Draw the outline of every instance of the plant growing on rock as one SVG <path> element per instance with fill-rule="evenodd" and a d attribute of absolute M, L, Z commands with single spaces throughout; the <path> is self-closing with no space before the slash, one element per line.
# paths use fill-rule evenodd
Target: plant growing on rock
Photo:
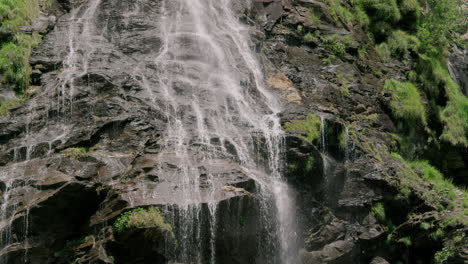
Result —
<path fill-rule="evenodd" d="M 383 91 L 391 94 L 391 98 L 390 107 L 395 118 L 401 120 L 409 126 L 413 127 L 415 123 L 425 125 L 427 124 L 426 117 L 426 110 L 418 90 L 412 83 L 408 82 L 404 83 L 391 79 L 385 82 L 384 89 Z"/>
<path fill-rule="evenodd" d="M 62 151 L 61 152 L 61 153 L 66 155 L 73 159 L 78 160 L 85 156 L 89 151 L 89 148 L 85 147 L 71 147 L 73 148 L 68 148 Z"/>
<path fill-rule="evenodd" d="M 310 113 L 312 114 L 308 114 L 305 120 L 293 120 L 285 124 L 284 127 L 285 130 L 290 131 L 298 132 L 302 133 L 300 136 L 309 142 L 313 144 L 317 144 L 320 137 L 320 131 L 321 123 L 320 119 L 317 115 Z"/>
<path fill-rule="evenodd" d="M 120 233 L 130 229 L 147 228 L 155 228 L 162 232 L 172 232 L 172 226 L 164 221 L 164 218 L 162 217 L 160 209 L 155 207 L 150 207 L 146 209 L 142 208 L 136 208 L 126 212 L 120 215 L 114 223 L 113 228 L 115 232 Z"/>

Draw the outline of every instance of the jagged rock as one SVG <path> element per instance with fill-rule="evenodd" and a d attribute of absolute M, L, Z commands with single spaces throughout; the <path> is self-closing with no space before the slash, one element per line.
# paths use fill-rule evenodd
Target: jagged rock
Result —
<path fill-rule="evenodd" d="M 355 245 L 353 242 L 344 240 L 338 240 L 325 246 L 320 250 L 309 252 L 305 251 L 301 251 L 301 257 L 302 263 L 307 264 L 323 263 L 332 264 L 348 263 L 352 263 L 353 259 L 352 255 L 355 249 Z"/>

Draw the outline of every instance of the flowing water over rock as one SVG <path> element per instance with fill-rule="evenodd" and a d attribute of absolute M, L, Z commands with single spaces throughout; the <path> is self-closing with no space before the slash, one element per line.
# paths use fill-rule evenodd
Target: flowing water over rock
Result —
<path fill-rule="evenodd" d="M 250 223 L 254 228 L 255 237 L 249 237 L 254 247 L 248 263 L 275 263 L 290 264 L 297 263 L 297 232 L 293 194 L 282 178 L 281 171 L 282 132 L 278 116 L 282 106 L 274 94 L 266 88 L 262 69 L 249 36 L 251 29 L 240 21 L 230 0 L 182 0 L 118 2 L 103 0 L 89 0 L 73 7 L 70 14 L 64 16 L 44 43 L 56 47 L 36 56 L 37 63 L 62 66 L 59 70 L 48 74 L 49 80 L 36 100 L 56 99 L 50 104 L 43 134 L 27 134 L 23 142 L 27 143 L 26 161 L 39 155 L 30 155 L 36 145 L 47 145 L 48 154 L 54 146 L 63 145 L 72 146 L 78 142 L 73 137 L 75 119 L 83 113 L 92 115 L 95 123 L 103 120 L 96 116 L 102 100 L 84 113 L 80 99 L 94 95 L 97 101 L 103 92 L 118 94 L 118 102 L 112 115 L 125 117 L 122 110 L 137 104 L 140 112 L 149 111 L 151 118 L 147 127 L 157 123 L 159 127 L 156 143 L 151 153 L 145 150 L 145 158 L 152 163 L 141 168 L 158 183 L 149 185 L 145 182 L 136 182 L 133 190 L 125 190 L 121 196 L 131 207 L 157 205 L 164 209 L 167 220 L 173 224 L 178 245 L 173 261 L 187 263 L 220 263 L 218 257 L 220 251 L 238 250 L 245 245 L 238 241 L 229 242 L 230 247 L 219 248 L 223 233 L 227 233 L 226 214 L 243 214 L 246 205 L 256 208 Z M 101 181 L 115 186 L 119 173 L 126 173 L 125 155 L 112 155 L 101 153 L 93 157 L 112 168 L 113 176 Z M 43 119 L 35 110 L 36 102 L 31 103 L 32 120 Z M 24 236 L 28 237 L 28 220 L 26 216 Z M 2 208 L 2 220 L 8 220 L 6 209 Z M 5 186 L 4 200 L 8 200 L 9 186 Z M 127 124 L 119 120 L 112 124 Z M 90 137 L 87 144 L 97 140 Z M 247 6 L 251 3 L 240 3 Z"/>

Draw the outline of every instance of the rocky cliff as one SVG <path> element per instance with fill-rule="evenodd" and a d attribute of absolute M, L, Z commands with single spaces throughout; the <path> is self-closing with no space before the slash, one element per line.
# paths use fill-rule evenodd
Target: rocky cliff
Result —
<path fill-rule="evenodd" d="M 16 79 L 6 78 L 0 88 L 0 119 L 1 263 L 295 263 L 466 263 L 468 259 L 466 174 L 468 169 L 466 94 L 466 46 L 449 42 L 444 52 L 450 59 L 440 70 L 428 51 L 414 49 L 413 37 L 395 38 L 416 31 L 415 17 L 428 16 L 425 12 L 394 0 L 399 19 L 382 16 L 379 8 L 363 1 L 268 0 L 240 1 L 206 1 L 210 8 L 202 9 L 204 1 L 194 1 L 184 6 L 188 1 L 165 1 L 57 0 L 37 3 L 38 15 L 18 28 L 8 28 L 3 17 L 1 36 L 20 44 L 18 36 L 41 36 L 27 63 L 30 67 L 30 87 L 24 90 Z M 276 117 L 282 128 L 281 140 L 274 134 Z M 270 94 L 280 102 L 281 110 L 275 114 L 274 100 L 270 100 Z M 265 175 L 275 175 L 276 171 L 282 173 L 271 184 Z M 391 42 L 408 44 L 392 51 Z M 230 82 L 234 83 L 220 92 L 214 89 Z M 188 32 L 188 36 L 171 38 L 175 33 Z M 387 56 L 382 52 L 384 44 L 390 47 Z M 7 71 L 0 67 L 2 76 L 9 76 Z M 207 10 L 198 15 L 194 10 Z"/>

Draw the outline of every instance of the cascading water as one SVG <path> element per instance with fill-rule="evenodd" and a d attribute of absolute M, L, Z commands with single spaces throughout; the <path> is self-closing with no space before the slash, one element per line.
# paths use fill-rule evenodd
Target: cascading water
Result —
<path fill-rule="evenodd" d="M 294 200 L 288 185 L 282 180 L 281 165 L 282 132 L 278 116 L 282 106 L 275 95 L 265 87 L 263 71 L 251 47 L 248 27 L 240 22 L 232 8 L 231 0 L 163 0 L 161 4 L 157 35 L 161 45 L 155 46 L 129 73 L 132 79 L 144 89 L 146 103 L 154 110 L 164 115 L 166 128 L 159 142 L 157 175 L 162 179 L 155 191 L 147 193 L 147 200 L 153 201 L 163 197 L 171 197 L 163 201 L 147 203 L 158 205 L 164 209 L 166 219 L 174 225 L 178 247 L 173 261 L 187 263 L 217 263 L 217 242 L 220 204 L 223 198 L 215 191 L 226 187 L 218 178 L 233 171 L 253 179 L 256 183 L 255 194 L 261 231 L 256 239 L 258 255 L 252 263 L 291 264 L 298 263 L 297 257 L 298 251 Z M 58 112 L 64 117 L 59 124 L 63 133 L 70 132 L 73 114 L 73 99 L 79 88 L 75 83 L 92 72 L 99 71 L 99 64 L 93 64 L 93 53 L 103 51 L 94 48 L 93 43 L 100 43 L 101 47 L 107 45 L 97 18 L 101 13 L 104 0 L 89 0 L 72 10 L 69 16 L 68 41 L 68 55 L 58 76 L 58 82 L 54 88 L 60 91 L 57 101 Z M 136 0 L 134 10 L 125 10 L 125 18 L 129 21 L 141 14 Z M 34 147 L 34 135 L 31 135 L 32 143 L 27 145 L 29 154 Z M 243 204 L 239 203 L 236 213 L 241 214 Z M 165 185 L 164 178 L 171 179 L 171 186 Z M 2 219 L 8 218 L 2 204 Z M 51 136 L 58 141 L 64 134 Z M 32 155 L 27 154 L 26 161 Z"/>
<path fill-rule="evenodd" d="M 295 263 L 295 233 L 293 209 L 294 205 L 288 190 L 288 186 L 281 181 L 280 166 L 281 130 L 277 115 L 281 107 L 271 93 L 264 88 L 262 71 L 249 45 L 248 28 L 241 24 L 232 12 L 229 0 L 177 0 L 163 2 L 161 24 L 163 45 L 154 60 L 157 71 L 157 80 L 150 84 L 147 79 L 145 84 L 157 106 L 166 113 L 167 129 L 163 139 L 160 156 L 161 160 L 171 159 L 176 161 L 178 167 L 171 170 L 160 167 L 160 174 L 169 173 L 176 177 L 180 178 L 183 200 L 178 202 L 180 227 L 179 233 L 181 252 L 179 261 L 193 261 L 200 263 L 208 260 L 201 255 L 205 251 L 200 243 L 201 203 L 208 204 L 210 233 L 209 252 L 209 263 L 216 263 L 215 234 L 217 202 L 210 188 L 220 188 L 216 184 L 216 174 L 208 172 L 204 184 L 199 176 L 204 174 L 204 168 L 218 166 L 219 161 L 228 159 L 239 164 L 248 176 L 255 179 L 260 186 L 264 222 L 278 221 L 272 225 L 277 232 L 264 238 L 271 241 L 259 241 L 259 245 L 269 245 L 271 252 L 279 252 L 273 248 L 276 240 L 280 242 L 280 256 L 270 256 L 270 263 Z M 262 151 L 267 152 L 267 158 L 263 163 L 254 148 L 259 145 L 261 140 L 267 144 Z M 276 220 L 272 220 L 271 203 L 275 205 Z M 209 190 L 199 187 L 206 183 Z M 233 145 L 234 151 L 230 150 Z"/>

